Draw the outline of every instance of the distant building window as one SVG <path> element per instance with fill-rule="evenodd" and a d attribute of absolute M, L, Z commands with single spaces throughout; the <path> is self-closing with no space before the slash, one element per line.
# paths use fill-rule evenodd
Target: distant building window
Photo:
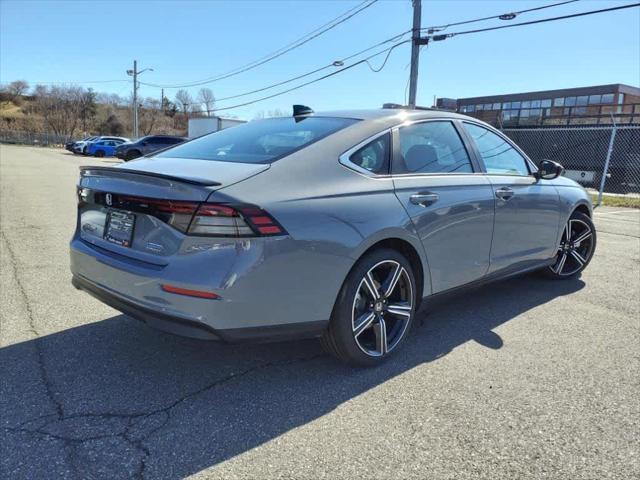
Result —
<path fill-rule="evenodd" d="M 536 109 L 531 109 L 529 112 L 529 116 L 532 117 L 540 117 L 542 111 L 538 108 Z"/>
<path fill-rule="evenodd" d="M 492 104 L 485 104 L 484 106 L 484 110 L 492 110 Z"/>
<path fill-rule="evenodd" d="M 601 103 L 601 95 L 590 95 L 588 100 L 588 104 L 591 105 L 596 105 Z"/>
<path fill-rule="evenodd" d="M 612 104 L 614 101 L 614 94 L 603 94 L 601 99 L 601 103 L 606 104 Z"/>
<path fill-rule="evenodd" d="M 551 108 L 546 108 L 544 112 L 544 115 L 547 116 L 551 116 Z"/>
<path fill-rule="evenodd" d="M 506 102 L 502 104 L 502 108 L 505 110 L 510 109 L 511 107 L 511 102 Z"/>
<path fill-rule="evenodd" d="M 565 101 L 564 97 L 559 97 L 561 98 L 555 98 L 553 102 L 553 106 L 556 107 L 563 107 L 565 103 Z"/>
<path fill-rule="evenodd" d="M 520 117 L 526 118 L 529 117 L 529 110 L 527 109 L 522 109 L 524 110 L 520 110 Z"/>
<path fill-rule="evenodd" d="M 539 100 L 535 100 L 531 101 L 531 107 L 534 108 L 539 108 L 541 105 L 541 101 Z"/>
<path fill-rule="evenodd" d="M 571 107 L 576 105 L 576 97 L 567 97 L 566 96 L 564 105 L 568 107 Z"/>
<path fill-rule="evenodd" d="M 577 115 L 581 115 L 586 114 L 587 110 L 586 107 L 582 106 L 577 107 L 573 108 L 573 110 L 572 114 Z"/>
<path fill-rule="evenodd" d="M 461 106 L 459 110 L 462 113 L 466 113 L 467 111 L 467 107 L 465 106 Z"/>
<path fill-rule="evenodd" d="M 541 101 L 541 107 L 546 108 L 552 107 L 551 106 L 552 102 L 551 99 L 545 99 Z"/>
<path fill-rule="evenodd" d="M 511 104 L 511 108 L 514 109 L 519 109 L 521 106 L 521 102 L 512 102 Z"/>
<path fill-rule="evenodd" d="M 493 110 L 500 110 L 501 106 L 501 104 L 499 103 L 494 103 L 493 106 Z"/>
<path fill-rule="evenodd" d="M 521 107 L 524 108 L 530 108 L 531 106 L 531 102 L 529 101 L 524 101 L 521 103 Z"/>
<path fill-rule="evenodd" d="M 579 106 L 584 106 L 588 104 L 588 101 L 589 97 L 587 96 L 579 96 L 578 98 L 577 96 L 576 105 Z"/>
<path fill-rule="evenodd" d="M 466 111 L 471 113 L 475 111 L 475 109 L 474 105 L 469 105 L 466 107 Z"/>
<path fill-rule="evenodd" d="M 482 111 L 484 109 L 484 105 L 480 104 L 479 104 L 475 106 L 475 110 L 478 111 Z"/>

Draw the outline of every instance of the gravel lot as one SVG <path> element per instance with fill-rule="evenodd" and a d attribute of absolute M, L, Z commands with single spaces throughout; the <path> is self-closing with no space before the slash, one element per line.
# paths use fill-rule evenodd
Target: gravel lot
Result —
<path fill-rule="evenodd" d="M 596 256 L 580 280 L 552 282 L 533 275 L 501 282 L 453 298 L 432 307 L 401 352 L 381 368 L 370 370 L 347 369 L 322 353 L 317 341 L 243 346 L 220 345 L 175 337 L 151 330 L 71 288 L 67 244 L 75 224 L 75 186 L 79 165 L 91 162 L 59 150 L 10 146 L 0 146 L 1 298 L 0 476 L 4 478 L 195 478 L 399 478 L 475 479 L 484 478 L 630 479 L 640 477 L 640 210 L 599 208 L 595 214 L 599 237 Z"/>

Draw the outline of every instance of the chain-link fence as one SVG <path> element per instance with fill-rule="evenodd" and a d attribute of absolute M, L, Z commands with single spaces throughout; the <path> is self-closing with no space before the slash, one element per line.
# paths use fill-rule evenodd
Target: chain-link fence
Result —
<path fill-rule="evenodd" d="M 600 194 L 605 193 L 631 195 L 640 195 L 640 126 L 613 126 L 555 127 L 502 129 L 504 133 L 523 149 L 532 160 L 536 163 L 542 159 L 550 159 L 561 163 L 566 169 L 565 175 L 575 180 L 584 186 L 598 191 Z"/>
<path fill-rule="evenodd" d="M 51 133 L 41 133 L 18 131 L 4 130 L 0 130 L 0 143 L 20 144 L 27 145 L 45 146 L 64 145 L 69 139 L 63 135 L 58 135 Z"/>

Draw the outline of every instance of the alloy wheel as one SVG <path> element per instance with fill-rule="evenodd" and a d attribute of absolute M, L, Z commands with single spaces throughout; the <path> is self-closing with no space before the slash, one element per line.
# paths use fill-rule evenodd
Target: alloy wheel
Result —
<path fill-rule="evenodd" d="M 579 219 L 574 218 L 569 220 L 565 226 L 559 248 L 556 261 L 554 265 L 550 267 L 552 272 L 560 276 L 570 276 L 580 271 L 588 262 L 593 252 L 593 232 L 591 227 L 585 222 Z"/>
<path fill-rule="evenodd" d="M 393 260 L 384 260 L 371 267 L 362 279 L 355 294 L 352 310 L 352 330 L 355 341 L 359 348 L 367 355 L 377 357 L 382 356 L 393 350 L 403 337 L 410 322 L 413 311 L 413 288 L 409 274 L 401 264 Z"/>

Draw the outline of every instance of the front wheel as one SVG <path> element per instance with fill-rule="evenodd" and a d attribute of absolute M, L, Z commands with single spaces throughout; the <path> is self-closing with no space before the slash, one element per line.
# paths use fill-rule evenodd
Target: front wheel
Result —
<path fill-rule="evenodd" d="M 590 217 L 583 213 L 575 211 L 571 216 L 565 225 L 555 263 L 546 270 L 547 275 L 553 278 L 560 279 L 566 279 L 574 277 L 578 275 L 584 270 L 591 260 L 595 251 L 596 243 L 596 232 L 595 227 Z"/>
<path fill-rule="evenodd" d="M 326 351 L 345 363 L 360 366 L 373 366 L 382 362 L 399 347 L 410 329 L 415 313 L 417 295 L 415 278 L 411 266 L 404 256 L 393 250 L 387 249 L 379 249 L 360 259 L 345 280 L 335 305 L 329 327 L 321 340 Z"/>

